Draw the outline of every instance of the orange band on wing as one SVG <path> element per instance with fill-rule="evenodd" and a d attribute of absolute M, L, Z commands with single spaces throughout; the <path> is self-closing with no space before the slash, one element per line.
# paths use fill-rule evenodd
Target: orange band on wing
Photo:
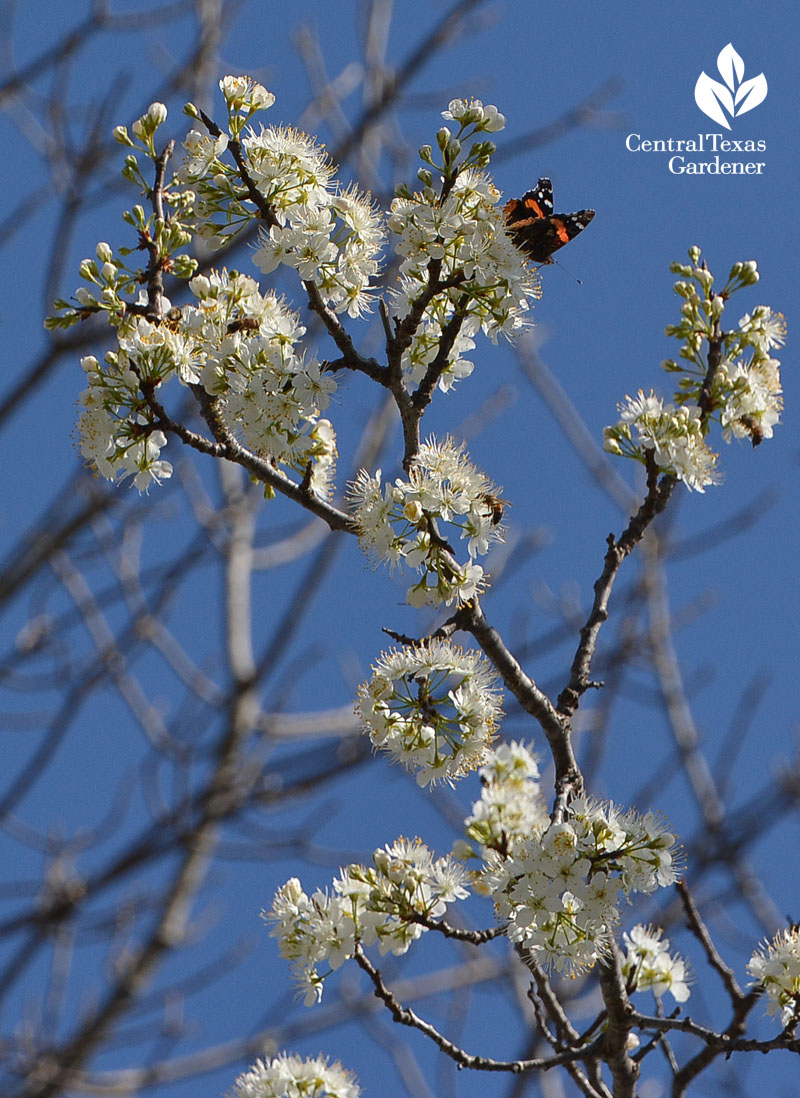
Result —
<path fill-rule="evenodd" d="M 564 222 L 560 219 L 554 217 L 550 220 L 556 230 L 556 234 L 559 240 L 564 244 L 568 243 L 570 241 L 570 237 Z"/>
<path fill-rule="evenodd" d="M 544 218 L 546 215 L 536 201 L 531 198 L 529 198 L 524 201 L 524 206 L 528 209 L 533 210 L 538 218 Z"/>

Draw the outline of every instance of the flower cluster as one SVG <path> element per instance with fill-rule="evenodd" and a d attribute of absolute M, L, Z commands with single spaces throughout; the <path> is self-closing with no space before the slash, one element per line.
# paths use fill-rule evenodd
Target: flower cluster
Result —
<path fill-rule="evenodd" d="M 767 1010 L 769 1014 L 780 1013 L 782 1025 L 786 1028 L 800 1020 L 800 929 L 795 926 L 780 932 L 770 941 L 764 942 L 751 958 L 747 967 L 755 983 L 763 988 L 768 998 Z"/>
<path fill-rule="evenodd" d="M 332 894 L 318 889 L 309 898 L 296 878 L 291 879 L 277 891 L 272 907 L 262 915 L 272 926 L 271 933 L 278 938 L 281 955 L 291 961 L 294 975 L 308 1005 L 321 1000 L 325 977 L 354 955 L 357 944 L 367 947 L 377 942 L 382 953 L 402 954 L 426 929 L 417 918 L 432 919 L 441 918 L 450 902 L 467 897 L 466 872 L 459 862 L 448 856 L 437 859 L 421 841 L 399 840 L 374 852 L 372 868 L 354 864 L 345 867 L 333 882 Z M 327 971 L 320 972 L 321 965 L 327 965 Z"/>
<path fill-rule="evenodd" d="M 295 1055 L 281 1054 L 267 1062 L 258 1059 L 248 1070 L 237 1077 L 228 1098 L 359 1098 L 361 1091 L 352 1073 L 337 1062 L 329 1063 L 327 1058 L 321 1056 L 305 1059 Z"/>
<path fill-rule="evenodd" d="M 662 929 L 637 924 L 624 937 L 626 953 L 622 966 L 622 971 L 631 988 L 636 991 L 650 990 L 659 999 L 668 991 L 677 1002 L 684 1002 L 689 998 L 690 992 L 687 980 L 687 969 L 685 961 L 678 955 L 671 955 L 669 951 L 670 941 L 661 937 Z"/>
<path fill-rule="evenodd" d="M 481 100 L 475 98 L 463 99 L 458 98 L 450 101 L 447 110 L 443 111 L 442 115 L 445 119 L 459 123 L 460 129 L 458 138 L 463 140 L 464 133 L 468 131 L 472 133 L 482 132 L 491 133 L 502 131 L 505 127 L 505 116 L 493 105 L 484 105 Z"/>
<path fill-rule="evenodd" d="M 725 442 L 735 438 L 749 438 L 754 446 L 771 437 L 782 408 L 779 362 L 770 353 L 785 342 L 786 328 L 783 316 L 762 305 L 740 319 L 736 328 L 724 331 L 721 322 L 727 302 L 736 291 L 755 284 L 759 277 L 755 261 L 733 265 L 726 285 L 718 292 L 713 289 L 714 279 L 705 262 L 700 263 L 700 248 L 691 248 L 689 265 L 673 264 L 671 270 L 682 277 L 673 288 L 682 300 L 680 324 L 667 327 L 667 334 L 681 340 L 680 363 L 668 358 L 662 365 L 667 372 L 680 375 L 673 403 L 666 403 L 654 394 L 629 397 L 619 407 L 621 421 L 605 430 L 605 447 L 609 452 L 647 462 L 685 482 L 688 487 L 699 491 L 721 479 L 716 471 L 717 456 L 705 441 L 711 422 L 719 422 Z"/>
<path fill-rule="evenodd" d="M 706 486 L 718 483 L 720 477 L 716 471 L 718 455 L 711 450 L 704 439 L 700 408 L 667 404 L 651 390 L 649 396 L 640 391 L 636 397 L 628 397 L 618 407 L 621 421 L 613 428 L 605 428 L 605 448 L 611 452 L 637 458 L 647 451 L 659 469 L 673 473 L 691 489 L 703 492 Z"/>
<path fill-rule="evenodd" d="M 475 769 L 486 760 L 501 714 L 500 693 L 496 676 L 486 658 L 476 650 L 465 650 L 445 639 L 430 639 L 415 645 L 384 653 L 374 667 L 372 679 L 359 689 L 358 711 L 368 730 L 373 745 L 410 770 L 416 771 L 418 783 L 423 786 L 443 781 L 453 784 L 454 780 Z"/>
<path fill-rule="evenodd" d="M 397 237 L 395 247 L 402 260 L 393 306 L 402 344 L 402 367 L 407 380 L 418 384 L 431 370 L 434 382 L 445 392 L 458 380 L 470 374 L 474 365 L 465 356 L 474 346 L 473 336 L 481 329 L 495 341 L 500 332 L 510 337 L 527 323 L 532 298 L 540 296 L 539 282 L 511 241 L 502 211 L 498 207 L 499 193 L 482 169 L 488 164 L 496 147 L 489 141 L 477 141 L 463 157 L 462 144 L 469 138 L 502 130 L 506 121 L 493 105 L 484 107 L 479 99 L 455 99 L 443 113 L 444 119 L 459 124 L 456 133 L 443 126 L 437 134 L 438 161 L 429 145 L 419 149 L 424 166 L 417 174 L 423 189 L 417 193 L 401 186 L 391 208 L 388 227 Z"/>
<path fill-rule="evenodd" d="M 199 379 L 208 393 L 216 398 L 218 411 L 225 423 L 254 452 L 304 475 L 311 464 L 311 486 L 320 496 L 329 494 L 336 453 L 334 432 L 329 420 L 320 418 L 337 386 L 330 374 L 324 374 L 318 361 L 306 360 L 296 346 L 306 332 L 297 314 L 273 293 L 260 294 L 256 281 L 243 275 L 224 271 L 194 278 L 189 284 L 198 305 L 182 309 L 181 326 L 192 332 L 205 349 L 205 362 Z"/>
<path fill-rule="evenodd" d="M 273 294 L 261 295 L 254 280 L 225 270 L 195 277 L 189 285 L 197 303 L 169 309 L 160 321 L 132 315 L 117 328 L 118 350 L 107 354 L 103 367 L 92 355 L 82 361 L 90 386 L 82 395 L 79 428 L 82 453 L 109 479 L 131 475 L 140 491 L 170 476 L 172 467 L 158 456 L 167 439 L 159 428 L 152 398 L 164 383 L 175 377 L 184 385 L 201 384 L 216 401 L 216 411 L 227 428 L 254 452 L 304 475 L 311 469 L 310 486 L 320 495 L 329 494 L 336 453 L 335 437 L 329 421 L 320 417 L 336 384 L 314 361 L 306 362 L 295 346 L 305 332 L 297 316 Z"/>
<path fill-rule="evenodd" d="M 407 601 L 414 606 L 450 604 L 455 601 L 467 602 L 484 584 L 484 568 L 474 563 L 475 556 L 486 554 L 491 543 L 502 537 L 502 506 L 489 479 L 465 458 L 464 448 L 448 438 L 441 443 L 431 440 L 422 445 L 406 480 L 399 478 L 392 484 L 381 485 L 381 470 L 372 475 L 363 470 L 349 489 L 349 501 L 362 546 L 380 559 L 393 565 L 402 561 L 419 572 L 421 578 L 407 591 Z M 454 557 L 455 551 L 449 538 L 467 540 L 469 563 L 459 564 Z"/>
<path fill-rule="evenodd" d="M 150 410 L 139 389 L 140 378 L 136 371 L 135 344 L 145 343 L 144 357 L 163 352 L 168 359 L 170 352 L 169 341 L 163 338 L 166 334 L 144 320 L 138 320 L 129 336 L 120 336 L 119 353 L 108 353 L 104 366 L 93 356 L 86 356 L 80 361 L 90 385 L 81 393 L 78 431 L 82 455 L 92 464 L 99 474 L 110 480 L 121 480 L 132 475 L 134 486 L 140 491 L 147 491 L 152 484 L 158 484 L 172 475 L 171 463 L 160 458 L 160 453 L 167 440 L 163 432 L 154 427 Z"/>
<path fill-rule="evenodd" d="M 539 282 L 507 234 L 503 212 L 497 205 L 500 195 L 486 175 L 473 170 L 461 171 L 446 196 L 429 185 L 420 192 L 403 192 L 393 201 L 388 226 L 398 237 L 394 248 L 402 258 L 398 289 L 393 296 L 393 310 L 398 323 L 422 310 L 402 359 L 403 371 L 408 380 L 418 384 L 433 364 L 437 363 L 438 386 L 443 392 L 472 372 L 473 364 L 465 355 L 474 348 L 474 336 L 481 330 L 495 340 L 499 333 L 512 337 L 526 324 L 531 299 L 540 296 Z"/>
<path fill-rule="evenodd" d="M 275 96 L 243 77 L 227 77 L 219 82 L 229 108 L 230 139 L 236 141 L 245 169 L 220 159 L 230 143 L 226 134 L 207 136 L 193 129 L 184 143 L 186 157 L 178 178 L 195 189 L 195 227 L 213 246 L 222 247 L 269 207 L 269 228 L 262 231 L 252 260 L 265 275 L 283 264 L 295 269 L 303 280 L 314 282 L 323 301 L 337 311 L 357 317 L 369 308 L 371 296 L 370 280 L 379 272 L 378 258 L 384 239 L 383 220 L 368 195 L 353 187 L 343 189 L 336 184 L 334 168 L 323 148 L 307 135 L 290 127 L 278 126 L 243 129 L 245 121 L 256 112 L 272 105 Z"/>
<path fill-rule="evenodd" d="M 231 132 L 236 137 L 251 115 L 271 107 L 275 101 L 275 96 L 259 83 L 246 76 L 237 76 L 228 75 L 218 82 L 228 109 Z"/>
<path fill-rule="evenodd" d="M 505 857 L 512 856 L 518 844 L 533 834 L 542 834 L 548 826 L 549 818 L 539 782 L 539 770 L 535 757 L 525 745 L 513 741 L 497 745 L 489 754 L 489 758 L 479 770 L 482 786 L 480 799 L 472 805 L 471 813 L 465 821 L 466 834 L 470 840 L 478 845 L 477 851 L 469 842 L 460 841 L 456 845 L 456 851 L 460 857 L 480 857 L 486 862 L 491 850 Z"/>
<path fill-rule="evenodd" d="M 732 350 L 728 360 L 721 365 L 715 378 L 714 391 L 715 401 L 721 408 L 721 421 L 724 439 L 729 442 L 732 437 L 750 439 L 754 446 L 773 436 L 773 428 L 779 421 L 782 408 L 782 391 L 778 360 L 771 356 L 770 351 L 785 344 L 786 326 L 783 316 L 762 305 L 740 319 L 738 329 L 731 334 Z"/>
<path fill-rule="evenodd" d="M 493 895 L 498 918 L 508 923 L 508 937 L 532 952 L 540 963 L 558 970 L 574 971 L 591 965 L 605 953 L 612 928 L 619 920 L 619 902 L 634 892 L 650 892 L 673 883 L 677 876 L 674 860 L 676 839 L 652 812 L 644 815 L 580 797 L 571 804 L 566 821 L 530 835 L 516 844 L 511 857 L 492 856 L 485 879 Z"/>

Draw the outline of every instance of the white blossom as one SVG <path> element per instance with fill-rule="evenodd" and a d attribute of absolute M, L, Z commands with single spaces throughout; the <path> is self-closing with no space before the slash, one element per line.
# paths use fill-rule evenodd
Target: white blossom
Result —
<path fill-rule="evenodd" d="M 224 134 L 215 137 L 192 129 L 187 135 L 183 143 L 186 154 L 183 164 L 178 174 L 179 179 L 185 182 L 195 183 L 201 180 L 227 149 L 228 137 Z"/>
<path fill-rule="evenodd" d="M 413 606 L 450 604 L 455 601 L 465 602 L 480 590 L 485 581 L 483 568 L 473 561 L 476 556 L 485 554 L 493 542 L 502 538 L 503 529 L 498 521 L 495 486 L 466 458 L 464 450 L 448 438 L 440 443 L 433 439 L 423 444 L 406 478 L 397 478 L 393 484 L 382 484 L 381 470 L 372 475 L 363 470 L 348 489 L 349 501 L 362 546 L 381 560 L 394 565 L 401 561 L 419 572 L 419 578 L 407 591 L 407 601 Z M 456 540 L 465 541 L 469 560 L 464 563 L 456 561 Z"/>
<path fill-rule="evenodd" d="M 465 651 L 448 640 L 435 638 L 382 654 L 374 667 L 372 679 L 359 689 L 358 711 L 368 731 L 373 745 L 416 774 L 420 786 L 444 781 L 450 784 L 485 761 L 501 715 L 500 694 L 497 678 L 486 658 L 476 650 Z"/>
<path fill-rule="evenodd" d="M 483 877 L 484 886 L 493 896 L 498 917 L 508 924 L 508 937 L 533 952 L 540 962 L 559 971 L 576 971 L 594 964 L 608 949 L 609 936 L 619 919 L 619 903 L 635 892 L 650 892 L 675 882 L 675 838 L 656 815 L 621 810 L 612 804 L 577 797 L 570 807 L 565 821 L 538 829 L 515 845 L 508 856 L 490 855 L 490 865 Z"/>
<path fill-rule="evenodd" d="M 307 1006 L 320 1001 L 326 976 L 353 956 L 357 942 L 365 948 L 377 943 L 382 953 L 402 954 L 427 929 L 414 918 L 437 919 L 444 915 L 447 905 L 468 896 L 465 868 L 451 857 L 436 858 L 422 842 L 400 839 L 374 852 L 372 867 L 352 864 L 341 870 L 330 892 L 318 890 L 309 898 L 295 877 L 278 890 L 270 910 L 261 914 L 271 926 L 271 934 L 278 938 L 281 955 L 291 961 L 292 971 Z"/>
<path fill-rule="evenodd" d="M 275 101 L 275 96 L 259 83 L 246 76 L 235 76 L 227 75 L 219 81 L 219 87 L 230 109 L 248 114 L 271 107 Z"/>
<path fill-rule="evenodd" d="M 800 929 L 795 926 L 777 933 L 772 940 L 763 942 L 752 956 L 746 968 L 753 978 L 753 983 L 763 988 L 767 996 L 767 1013 L 772 1014 L 779 1013 L 784 1028 L 797 1021 L 800 1016 Z"/>
<path fill-rule="evenodd" d="M 472 338 L 480 329 L 494 340 L 500 333 L 512 337 L 529 324 L 528 313 L 533 298 L 540 296 L 539 283 L 506 232 L 505 218 L 497 203 L 500 196 L 487 176 L 469 169 L 458 176 L 449 194 L 443 200 L 431 187 L 408 197 L 397 197 L 392 204 L 388 227 L 397 235 L 396 250 L 403 258 L 398 287 L 393 296 L 393 310 L 399 322 L 405 320 L 420 298 L 428 295 L 435 262 L 436 278 L 443 288 L 428 301 L 403 358 L 403 370 L 410 380 L 418 384 L 439 352 L 443 334 L 456 321 L 460 324 L 437 384 L 444 391 L 472 370 L 472 364 L 463 358 L 463 352 L 473 347 Z"/>
<path fill-rule="evenodd" d="M 454 99 L 448 104 L 448 109 L 442 112 L 442 116 L 446 119 L 459 122 L 463 127 L 467 125 L 474 125 L 477 131 L 498 132 L 505 128 L 505 117 L 492 105 L 484 106 L 480 99 Z"/>
<path fill-rule="evenodd" d="M 643 451 L 649 451 L 658 467 L 682 480 L 690 489 L 703 492 L 706 486 L 718 483 L 720 478 L 716 470 L 718 455 L 711 450 L 704 439 L 700 409 L 694 406 L 666 404 L 652 392 L 647 396 L 640 390 L 636 397 L 628 397 L 619 405 L 620 419 L 616 426 L 605 428 L 604 445 L 608 451 L 642 459 Z"/>
<path fill-rule="evenodd" d="M 358 1098 L 361 1092 L 353 1074 L 338 1062 L 330 1063 L 326 1057 L 305 1058 L 283 1053 L 268 1061 L 257 1060 L 249 1069 L 238 1076 L 227 1098 Z"/>
<path fill-rule="evenodd" d="M 757 307 L 752 314 L 746 314 L 739 320 L 739 330 L 746 335 L 748 343 L 762 354 L 767 355 L 770 349 L 784 346 L 787 331 L 785 317 L 781 313 L 773 311 L 769 306 L 762 305 Z"/>
<path fill-rule="evenodd" d="M 543 834 L 549 824 L 549 815 L 539 782 L 539 770 L 535 757 L 525 745 L 516 741 L 495 745 L 489 752 L 485 762 L 479 771 L 482 785 L 480 799 L 472 804 L 471 813 L 465 820 L 465 831 L 471 841 L 478 844 L 477 850 L 469 843 L 459 842 L 458 849 L 463 857 L 479 856 L 485 861 L 490 860 L 490 852 L 494 851 L 504 856 L 511 854 L 519 842 L 535 834 Z"/>
<path fill-rule="evenodd" d="M 685 1002 L 690 996 L 686 962 L 678 955 L 669 953 L 670 940 L 662 938 L 662 929 L 637 924 L 624 937 L 626 955 L 622 965 L 623 974 L 636 991 L 649 990 L 659 999 L 668 991 L 677 1002 Z"/>
<path fill-rule="evenodd" d="M 720 418 L 723 430 L 723 437 L 727 442 L 734 438 L 746 438 L 756 443 L 773 437 L 773 428 L 780 423 L 780 414 L 783 407 L 781 383 L 777 360 L 767 357 L 756 357 L 749 363 L 741 361 L 721 366 L 716 382 L 717 391 L 726 390 L 727 394 Z"/>

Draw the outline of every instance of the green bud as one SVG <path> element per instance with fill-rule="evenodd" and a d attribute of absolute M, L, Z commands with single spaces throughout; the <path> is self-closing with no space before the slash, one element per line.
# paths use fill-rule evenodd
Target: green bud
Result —
<path fill-rule="evenodd" d="M 607 427 L 604 431 L 604 450 L 609 453 L 618 456 L 622 456 L 622 449 L 615 436 L 611 433 L 613 429 Z"/>
<path fill-rule="evenodd" d="M 191 278 L 198 267 L 198 261 L 192 257 L 185 255 L 179 255 L 173 258 L 172 265 L 172 271 L 175 276 L 179 278 Z"/>
<path fill-rule="evenodd" d="M 123 145 L 132 146 L 134 143 L 130 137 L 125 126 L 120 125 L 113 128 L 113 137 L 115 141 Z"/>

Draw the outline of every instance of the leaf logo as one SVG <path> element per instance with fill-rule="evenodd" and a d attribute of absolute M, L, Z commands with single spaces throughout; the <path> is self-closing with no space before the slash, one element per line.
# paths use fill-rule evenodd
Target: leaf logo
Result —
<path fill-rule="evenodd" d="M 752 110 L 766 98 L 768 88 L 766 79 L 763 73 L 751 79 L 743 80 L 744 61 L 729 42 L 718 55 L 717 66 L 724 83 L 714 80 L 703 71 L 696 82 L 694 96 L 698 107 L 711 119 L 727 129 L 731 129 L 728 116 L 732 118 Z"/>

